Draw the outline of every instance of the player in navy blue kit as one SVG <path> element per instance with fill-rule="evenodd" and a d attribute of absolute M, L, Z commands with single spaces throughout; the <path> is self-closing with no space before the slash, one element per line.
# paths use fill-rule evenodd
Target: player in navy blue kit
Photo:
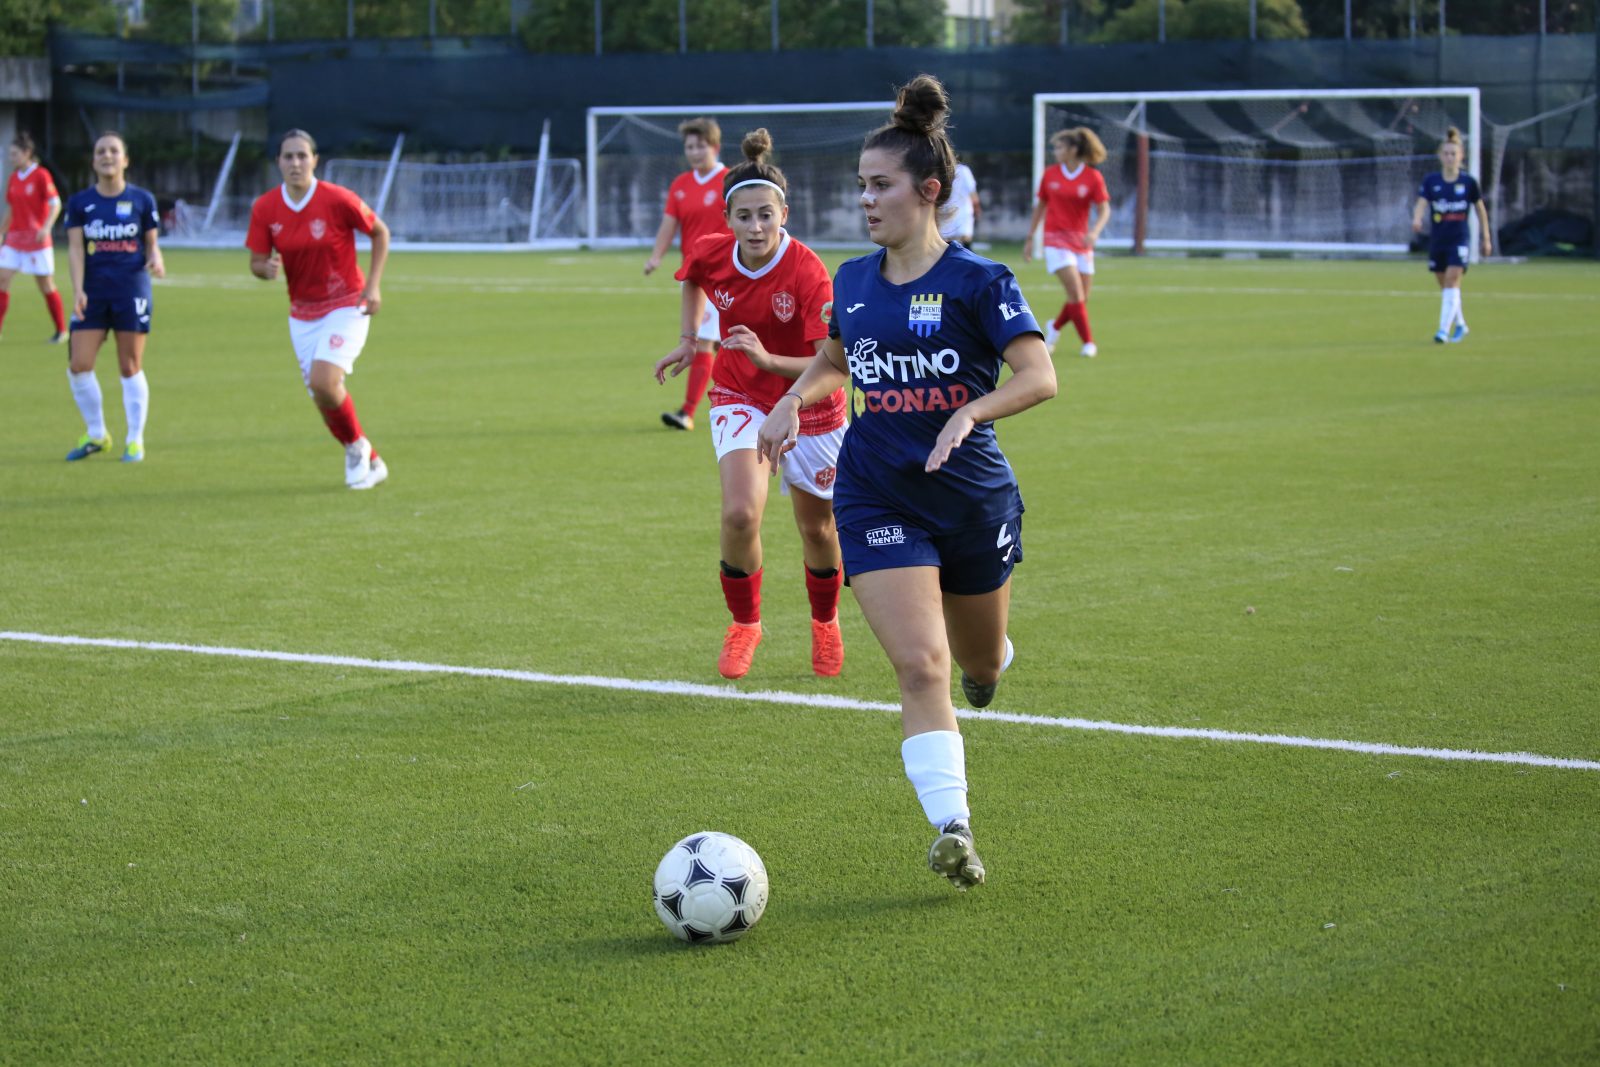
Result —
<path fill-rule="evenodd" d="M 951 659 L 962 668 L 962 688 L 973 707 L 987 706 L 1013 654 L 1007 631 L 1011 570 L 1022 557 L 1022 502 L 1012 470 L 998 446 L 992 423 L 1055 396 L 1056 378 L 1039 326 L 1008 269 L 940 238 L 937 215 L 951 194 L 956 160 L 945 130 L 949 101 L 937 79 L 922 74 L 901 89 L 892 120 L 865 139 L 858 174 L 869 233 L 881 251 L 843 263 L 835 276 L 831 340 L 770 413 L 759 435 L 759 454 L 775 462 L 797 440 L 800 408 L 824 398 L 851 378 L 854 415 L 840 453 L 833 505 L 847 577 L 864 614 L 894 667 L 902 694 L 903 766 L 936 833 L 928 864 L 962 891 L 983 882 L 987 873 L 973 847 L 963 745 L 950 694 Z M 1014 373 L 997 387 L 1003 361 Z"/>
<path fill-rule="evenodd" d="M 128 427 L 123 462 L 140 462 L 145 456 L 143 436 L 149 404 L 149 388 L 141 365 L 152 312 L 150 276 L 164 277 L 164 266 L 157 239 L 159 224 L 155 199 L 148 191 L 128 184 L 125 175 L 129 162 L 125 143 L 118 133 L 103 133 L 94 145 L 95 185 L 71 197 L 66 208 L 70 271 L 75 295 L 70 327 L 69 383 L 87 430 L 67 456 L 73 462 L 111 449 L 111 440 L 105 424 L 100 387 L 94 373 L 97 354 L 108 333 L 114 331 Z"/>
<path fill-rule="evenodd" d="M 1435 343 L 1460 342 L 1469 333 L 1462 310 L 1460 283 L 1470 261 L 1471 242 L 1469 210 L 1475 210 L 1478 217 L 1482 255 L 1488 257 L 1493 250 L 1488 214 L 1476 179 L 1462 172 L 1463 147 L 1459 129 L 1450 126 L 1438 150 L 1441 170 L 1426 176 L 1421 183 L 1413 212 L 1412 229 L 1421 234 L 1425 215 L 1432 214 L 1427 268 L 1435 274 L 1441 290 L 1439 328 L 1434 337 Z"/>

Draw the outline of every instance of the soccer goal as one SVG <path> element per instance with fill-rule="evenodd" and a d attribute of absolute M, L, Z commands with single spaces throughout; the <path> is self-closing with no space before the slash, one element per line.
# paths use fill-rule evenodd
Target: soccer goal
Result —
<path fill-rule="evenodd" d="M 867 238 L 855 177 L 861 145 L 867 133 L 887 120 L 893 108 L 890 101 L 803 104 L 598 107 L 587 112 L 587 234 L 594 245 L 649 245 L 660 225 L 667 188 L 674 177 L 686 169 L 678 123 L 696 117 L 714 117 L 723 131 L 722 162 L 731 168 L 741 160 L 739 145 L 745 132 L 765 126 L 774 140 L 773 162 L 783 170 L 789 184 L 789 231 L 811 245 L 863 244 Z"/>
<path fill-rule="evenodd" d="M 1102 167 L 1112 199 L 1112 220 L 1101 247 L 1211 251 L 1280 251 L 1331 254 L 1392 254 L 1408 250 L 1411 212 L 1420 178 L 1436 165 L 1435 152 L 1449 125 L 1459 127 L 1467 141 L 1465 169 L 1482 181 L 1480 93 L 1477 88 L 1416 88 L 1400 90 L 1294 90 L 1122 93 L 1051 93 L 1034 95 L 1034 175 L 1055 164 L 1048 140 L 1057 130 L 1084 125 L 1096 131 L 1109 153 Z"/>

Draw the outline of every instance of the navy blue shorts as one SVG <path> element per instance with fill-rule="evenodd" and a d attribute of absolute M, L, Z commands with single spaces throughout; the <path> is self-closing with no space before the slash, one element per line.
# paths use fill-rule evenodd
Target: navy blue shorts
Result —
<path fill-rule="evenodd" d="M 138 333 L 149 333 L 153 301 L 147 297 L 103 298 L 88 297 L 82 318 L 72 318 L 70 325 L 72 331 L 86 329 Z"/>
<path fill-rule="evenodd" d="M 846 576 L 853 576 L 877 570 L 921 566 L 937 567 L 940 572 L 941 591 L 961 595 L 977 595 L 991 592 L 1006 584 L 1016 563 L 1023 559 L 1020 513 L 994 526 L 948 534 L 933 533 L 888 512 L 871 520 L 837 527 Z"/>
<path fill-rule="evenodd" d="M 1460 267 L 1465 273 L 1470 261 L 1470 248 L 1467 244 L 1430 245 L 1428 256 L 1428 270 L 1433 273 L 1440 273 L 1451 267 Z"/>

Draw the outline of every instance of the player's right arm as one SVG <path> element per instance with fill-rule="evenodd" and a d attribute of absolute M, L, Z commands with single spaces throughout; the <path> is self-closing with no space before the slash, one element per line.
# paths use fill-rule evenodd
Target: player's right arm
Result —
<path fill-rule="evenodd" d="M 74 293 L 73 317 L 81 319 L 86 309 L 86 296 L 83 285 L 85 269 L 85 248 L 82 224 L 68 228 L 68 247 L 69 273 Z"/>
<path fill-rule="evenodd" d="M 1425 214 L 1428 208 L 1428 200 L 1419 196 L 1415 201 L 1412 216 L 1412 231 L 1419 234 L 1422 232 Z"/>
<path fill-rule="evenodd" d="M 692 364 L 697 348 L 697 331 L 705 313 L 706 296 L 693 280 L 683 280 L 682 289 L 679 344 L 655 364 L 654 373 L 658 383 L 665 384 L 668 371 L 674 378 Z"/>
<path fill-rule="evenodd" d="M 1022 259 L 1025 263 L 1031 260 L 1035 234 L 1046 213 L 1047 203 L 1041 198 L 1036 201 L 1031 217 L 1027 233 L 1022 249 Z"/>
<path fill-rule="evenodd" d="M 815 342 L 815 356 L 790 390 L 775 402 L 758 433 L 757 448 L 757 461 L 770 460 L 774 472 L 783 455 L 795 446 L 799 432 L 801 408 L 831 395 L 848 382 L 848 365 L 842 340 L 836 337 Z"/>
<path fill-rule="evenodd" d="M 273 250 L 269 223 L 258 202 L 252 209 L 245 245 L 251 250 L 250 269 L 253 275 L 260 279 L 269 281 L 278 278 L 282 258 Z"/>
<path fill-rule="evenodd" d="M 655 243 L 651 255 L 644 266 L 644 273 L 646 277 L 659 267 L 661 262 L 678 231 L 679 225 L 678 221 L 673 215 L 664 215 L 656 236 Z"/>

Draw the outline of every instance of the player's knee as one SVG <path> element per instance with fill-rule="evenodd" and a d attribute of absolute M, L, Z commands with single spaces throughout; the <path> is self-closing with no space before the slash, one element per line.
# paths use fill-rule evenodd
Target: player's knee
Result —
<path fill-rule="evenodd" d="M 309 383 L 309 388 L 313 401 L 321 409 L 336 409 L 344 402 L 344 390 L 342 385 L 326 383 L 314 379 Z"/>
<path fill-rule="evenodd" d="M 837 544 L 837 534 L 835 524 L 831 514 L 824 518 L 802 519 L 799 523 L 799 531 L 802 538 L 809 546 L 820 548 L 830 548 Z"/>
<path fill-rule="evenodd" d="M 898 681 L 902 691 L 909 692 L 921 691 L 949 686 L 950 673 L 948 657 L 942 650 L 930 645 L 919 645 L 895 650 L 891 657 Z"/>
<path fill-rule="evenodd" d="M 749 534 L 758 531 L 760 522 L 760 511 L 752 501 L 733 500 L 723 502 L 721 522 L 724 530 L 739 534 Z"/>

